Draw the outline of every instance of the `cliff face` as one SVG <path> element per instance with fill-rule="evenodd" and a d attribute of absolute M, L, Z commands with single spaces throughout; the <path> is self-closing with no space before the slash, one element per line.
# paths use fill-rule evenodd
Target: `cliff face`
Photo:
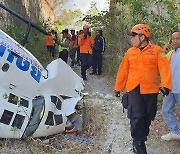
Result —
<path fill-rule="evenodd" d="M 46 22 L 54 22 L 56 18 L 54 10 L 51 3 L 50 4 L 50 0 L 0 0 L 4 5 L 16 12 L 20 15 L 31 21 L 35 23 L 39 21 Z M 2 29 L 12 24 L 23 24 L 20 20 L 13 16 L 9 13 L 1 8 L 0 9 L 0 28 Z"/>

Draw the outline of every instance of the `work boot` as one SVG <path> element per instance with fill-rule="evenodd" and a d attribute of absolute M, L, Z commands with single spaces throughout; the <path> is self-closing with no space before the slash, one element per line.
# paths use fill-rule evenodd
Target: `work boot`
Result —
<path fill-rule="evenodd" d="M 98 69 L 98 75 L 101 75 L 102 73 L 101 69 Z"/>
<path fill-rule="evenodd" d="M 74 63 L 72 61 L 70 67 L 74 67 Z"/>
<path fill-rule="evenodd" d="M 144 142 L 136 141 L 138 142 L 133 142 L 133 152 L 136 154 L 147 154 L 146 147 Z"/>
<path fill-rule="evenodd" d="M 81 66 L 81 64 L 79 63 L 77 63 L 77 66 Z"/>
<path fill-rule="evenodd" d="M 87 77 L 85 76 L 82 77 L 84 81 L 87 81 Z"/>

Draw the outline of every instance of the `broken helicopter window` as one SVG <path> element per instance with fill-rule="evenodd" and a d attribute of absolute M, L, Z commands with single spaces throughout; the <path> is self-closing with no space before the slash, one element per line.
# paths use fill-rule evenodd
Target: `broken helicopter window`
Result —
<path fill-rule="evenodd" d="M 49 111 L 48 114 L 48 116 L 46 120 L 45 125 L 51 125 L 49 126 L 59 125 L 63 123 L 63 120 L 62 115 L 55 115 L 53 112 Z M 54 118 L 55 120 L 55 125 L 54 122 Z"/>
<path fill-rule="evenodd" d="M 59 125 L 63 123 L 63 120 L 62 115 L 54 115 L 55 121 L 57 126 L 58 125 Z"/>
<path fill-rule="evenodd" d="M 51 96 L 51 102 L 55 104 L 56 108 L 59 110 L 61 110 L 61 106 L 62 104 L 61 100 L 57 97 L 55 96 Z"/>
<path fill-rule="evenodd" d="M 12 127 L 18 127 L 16 128 L 21 129 L 22 126 L 25 118 L 24 116 L 17 114 L 16 114 L 15 118 L 12 124 Z"/>
<path fill-rule="evenodd" d="M 13 104 L 17 105 L 18 101 L 18 97 L 15 95 L 11 93 L 10 94 L 8 100 L 8 102 Z"/>
<path fill-rule="evenodd" d="M 7 110 L 4 110 L 4 111 L 0 120 L 0 122 L 4 124 L 9 125 L 13 116 L 14 113 Z"/>
<path fill-rule="evenodd" d="M 20 105 L 26 107 L 27 109 L 29 105 L 29 101 L 26 100 L 22 98 L 20 100 Z"/>
<path fill-rule="evenodd" d="M 46 120 L 45 125 L 48 125 L 53 126 L 54 124 L 53 116 L 53 112 L 49 111 L 48 114 L 48 116 Z"/>

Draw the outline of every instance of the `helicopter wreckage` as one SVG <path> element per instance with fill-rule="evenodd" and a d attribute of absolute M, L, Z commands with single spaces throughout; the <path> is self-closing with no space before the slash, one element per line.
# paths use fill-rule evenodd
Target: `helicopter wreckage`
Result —
<path fill-rule="evenodd" d="M 56 134 L 65 131 L 66 125 L 71 125 L 73 130 L 78 130 L 82 124 L 82 120 L 81 116 L 77 115 L 76 112 L 75 107 L 78 101 L 82 100 L 81 92 L 84 88 L 84 83 L 82 79 L 64 62 L 60 59 L 54 60 L 48 65 L 46 69 L 40 63 L 30 52 L 9 36 L 4 32 L 0 29 L 0 98 L 0 103 L 1 107 L 0 114 L 0 138 L 25 138 L 29 136 L 36 137 L 41 137 Z M 78 121 L 78 126 L 74 125 L 75 121 Z"/>

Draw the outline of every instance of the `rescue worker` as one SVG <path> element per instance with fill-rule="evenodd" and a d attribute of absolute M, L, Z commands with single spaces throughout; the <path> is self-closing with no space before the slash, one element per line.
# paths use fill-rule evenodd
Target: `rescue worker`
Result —
<path fill-rule="evenodd" d="M 64 30 L 67 34 L 68 32 L 68 37 L 67 37 L 69 40 L 70 42 L 72 38 L 71 34 L 70 34 L 68 29 L 67 28 Z"/>
<path fill-rule="evenodd" d="M 57 37 L 57 31 L 56 33 L 53 29 L 51 32 L 51 33 L 53 40 L 54 45 L 54 49 L 52 55 L 52 57 L 56 57 L 56 46 L 58 38 Z"/>
<path fill-rule="evenodd" d="M 95 42 L 93 49 L 93 53 L 92 56 L 93 62 L 92 67 L 93 65 L 93 69 L 92 73 L 89 74 L 91 75 L 96 74 L 101 75 L 102 71 L 102 56 L 105 50 L 105 42 L 103 37 L 102 36 L 102 32 L 101 30 L 97 30 L 96 32 L 96 36 L 94 40 Z"/>
<path fill-rule="evenodd" d="M 167 134 L 162 136 L 161 139 L 169 141 L 170 140 L 180 140 L 180 128 L 178 124 L 178 122 L 173 112 L 174 112 L 175 104 L 177 103 L 180 107 L 180 31 L 175 31 L 172 35 L 172 44 L 174 48 L 174 50 L 172 53 L 170 50 L 169 58 L 170 64 L 172 71 L 172 90 L 170 94 L 166 97 L 163 99 L 162 112 L 163 118 L 165 122 L 169 128 L 170 129 L 170 133 Z M 168 43 L 164 48 L 165 51 L 169 49 L 170 48 L 170 44 Z"/>
<path fill-rule="evenodd" d="M 159 90 L 164 94 L 162 95 L 168 95 L 171 88 L 171 71 L 170 66 L 166 57 L 163 53 L 162 48 L 156 45 L 150 43 L 149 39 L 151 34 L 151 31 L 148 25 L 144 24 L 138 24 L 133 27 L 130 34 L 131 38 L 132 45 L 133 47 L 129 49 L 126 53 L 124 58 L 119 68 L 116 79 L 115 89 L 115 93 L 116 97 L 120 97 L 120 92 L 124 91 L 126 85 L 127 92 L 128 108 L 128 118 L 130 119 L 131 135 L 133 139 L 133 152 L 137 154 L 147 154 L 145 142 L 149 133 L 149 129 L 151 122 L 155 118 L 157 109 L 157 97 Z M 158 81 L 158 70 L 160 73 L 161 80 L 161 84 L 159 88 Z"/>
<path fill-rule="evenodd" d="M 82 34 L 83 34 L 83 30 L 80 30 L 77 34 L 77 45 L 78 45 L 77 52 L 77 59 L 76 57 L 77 65 L 80 66 L 81 66 L 80 57 L 80 46 L 78 44 L 78 39 L 79 35 Z"/>
<path fill-rule="evenodd" d="M 84 25 L 83 28 L 83 34 L 80 34 L 78 38 L 78 45 L 80 46 L 80 50 L 81 66 L 81 73 L 83 80 L 87 80 L 86 74 L 86 70 L 92 66 L 92 47 L 94 44 L 94 40 L 92 36 L 91 37 L 89 31 L 89 27 L 88 25 Z"/>
<path fill-rule="evenodd" d="M 48 30 L 48 35 L 46 35 L 46 42 L 47 50 L 53 58 L 54 55 L 54 45 L 53 38 L 51 34 L 51 32 L 52 31 Z"/>
<path fill-rule="evenodd" d="M 68 36 L 68 32 L 65 30 L 62 31 L 63 37 L 61 38 L 63 38 L 59 44 L 58 48 L 59 54 L 59 58 L 60 58 L 65 62 L 67 63 L 68 56 L 68 52 L 69 48 L 68 49 L 69 45 L 69 41 L 70 43 Z"/>
<path fill-rule="evenodd" d="M 78 44 L 78 38 L 80 34 L 80 32 L 78 30 L 76 33 L 76 37 L 77 51 L 77 57 L 76 58 L 77 66 L 80 66 L 80 48 Z"/>
<path fill-rule="evenodd" d="M 69 53 L 71 60 L 71 66 L 74 66 L 74 64 L 78 64 L 77 63 L 75 59 L 76 52 L 78 47 L 77 42 L 77 38 L 75 34 L 75 30 L 71 30 L 72 39 L 71 39 L 69 47 L 70 47 Z"/>

